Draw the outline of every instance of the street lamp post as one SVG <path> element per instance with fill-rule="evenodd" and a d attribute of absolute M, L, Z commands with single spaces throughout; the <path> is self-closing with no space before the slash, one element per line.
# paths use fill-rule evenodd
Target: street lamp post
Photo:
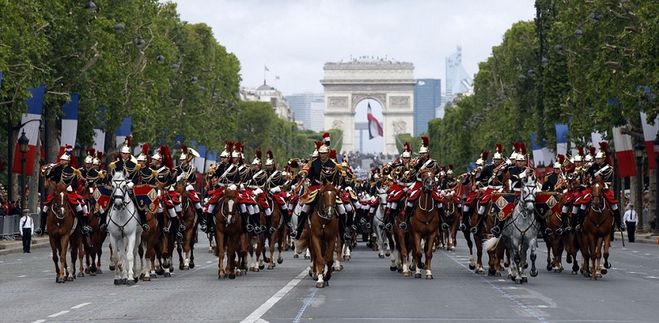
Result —
<path fill-rule="evenodd" d="M 25 193 L 25 164 L 26 160 L 25 155 L 29 150 L 28 143 L 29 145 L 29 140 L 25 135 L 24 129 L 18 141 L 19 147 L 21 154 L 21 176 L 20 191 L 21 205 L 20 203 L 21 210 L 25 209 L 26 204 L 25 203 L 26 198 Z"/>

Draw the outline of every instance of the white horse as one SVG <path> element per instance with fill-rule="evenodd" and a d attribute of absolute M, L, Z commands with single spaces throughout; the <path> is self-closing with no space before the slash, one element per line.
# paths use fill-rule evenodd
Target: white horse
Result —
<path fill-rule="evenodd" d="M 123 172 L 115 172 L 112 179 L 112 193 L 113 203 L 107 217 L 107 227 L 109 234 L 111 246 L 114 246 L 114 251 L 111 261 L 117 264 L 115 268 L 114 283 L 116 285 L 124 284 L 133 285 L 138 281 L 134 274 L 142 271 L 137 268 L 138 263 L 135 258 L 140 257 L 138 252 L 141 241 L 142 228 L 139 224 L 139 216 L 135 205 L 129 194 L 129 183 L 125 178 Z M 140 265 L 144 260 L 140 259 Z"/>
<path fill-rule="evenodd" d="M 387 201 L 387 191 L 386 187 L 381 187 L 376 189 L 378 195 L 371 198 L 378 199 L 379 203 L 373 217 L 373 224 L 374 232 L 376 237 L 376 241 L 378 252 L 378 257 L 383 258 L 391 256 L 391 247 L 389 244 L 389 240 L 386 234 L 384 227 L 384 222 L 385 208 Z M 395 260 L 392 257 L 392 266 L 394 262 L 395 264 Z"/>

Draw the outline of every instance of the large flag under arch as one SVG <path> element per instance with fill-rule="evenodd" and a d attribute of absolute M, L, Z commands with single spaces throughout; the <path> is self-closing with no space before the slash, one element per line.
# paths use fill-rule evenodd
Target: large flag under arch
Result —
<path fill-rule="evenodd" d="M 373 139 L 377 137 L 382 137 L 383 135 L 383 129 L 381 124 L 379 121 L 372 112 L 372 109 L 369 102 L 367 106 L 367 117 L 369 129 L 369 139 Z"/>

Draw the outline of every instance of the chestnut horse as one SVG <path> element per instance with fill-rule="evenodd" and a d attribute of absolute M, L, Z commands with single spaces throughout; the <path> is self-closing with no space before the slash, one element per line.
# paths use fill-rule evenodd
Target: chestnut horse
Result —
<path fill-rule="evenodd" d="M 278 257 L 276 260 L 277 264 L 280 264 L 284 261 L 281 255 L 283 247 L 285 233 L 284 216 L 282 213 L 281 209 L 274 200 L 270 199 L 268 202 L 271 206 L 272 214 L 270 215 L 271 221 L 271 226 L 266 234 L 266 237 L 268 241 L 269 255 L 270 255 L 269 260 L 268 269 L 274 269 L 275 265 L 274 253 L 275 251 L 275 245 L 277 245 Z"/>
<path fill-rule="evenodd" d="M 435 175 L 431 170 L 421 172 L 420 176 L 423 185 L 422 186 L 420 196 L 416 199 L 415 204 L 414 213 L 410 220 L 410 231 L 414 245 L 414 256 L 416 267 L 414 277 L 421 278 L 421 264 L 422 252 L 421 239 L 425 240 L 425 262 L 424 264 L 426 279 L 433 279 L 432 270 L 433 245 L 437 236 L 440 220 L 439 215 L 439 211 L 433 198 L 433 192 L 437 184 L 435 180 Z"/>
<path fill-rule="evenodd" d="M 197 239 L 197 226 L 198 222 L 197 215 L 195 208 L 188 196 L 184 183 L 180 182 L 176 186 L 176 191 L 180 194 L 182 210 L 182 218 L 181 220 L 184 227 L 183 238 L 180 244 L 177 244 L 177 250 L 179 257 L 179 270 L 185 270 L 192 269 L 195 267 L 194 258 L 194 245 Z"/>
<path fill-rule="evenodd" d="M 228 275 L 229 279 L 235 279 L 237 273 L 240 269 L 236 268 L 237 266 L 236 258 L 243 259 L 247 257 L 247 245 L 244 233 L 241 224 L 241 218 L 240 211 L 238 207 L 238 195 L 236 185 L 232 185 L 227 188 L 222 197 L 218 202 L 218 206 L 215 210 L 214 220 L 216 221 L 215 226 L 216 254 L 219 258 L 218 263 L 218 279 L 224 278 Z M 225 255 L 227 255 L 227 264 L 225 270 L 224 261 Z"/>
<path fill-rule="evenodd" d="M 605 184 L 598 177 L 591 189 L 591 202 L 583 222 L 583 231 L 581 234 L 581 249 L 584 260 L 582 268 L 582 273 L 595 279 L 602 278 L 602 275 L 606 274 L 611 265 L 608 261 L 610 244 L 614 225 L 614 220 L 611 209 L 604 197 Z M 602 255 L 604 258 L 604 263 L 602 267 L 601 261 Z"/>
<path fill-rule="evenodd" d="M 71 237 L 74 232 L 77 222 L 74 210 L 68 202 L 66 194 L 66 185 L 62 183 L 57 183 L 54 189 L 54 198 L 48 210 L 47 215 L 46 225 L 52 252 L 52 259 L 55 265 L 56 275 L 56 283 L 63 283 L 67 280 L 74 280 L 75 268 L 67 266 L 67 254 Z M 72 250 L 72 257 L 77 256 L 77 250 Z"/>
<path fill-rule="evenodd" d="M 311 216 L 311 244 L 314 267 L 314 272 L 317 277 L 316 288 L 322 288 L 327 286 L 333 271 L 334 253 L 337 247 L 337 242 L 339 231 L 339 221 L 337 211 L 337 199 L 338 193 L 332 183 L 326 183 L 320 190 L 317 197 L 319 199 L 315 209 Z"/>

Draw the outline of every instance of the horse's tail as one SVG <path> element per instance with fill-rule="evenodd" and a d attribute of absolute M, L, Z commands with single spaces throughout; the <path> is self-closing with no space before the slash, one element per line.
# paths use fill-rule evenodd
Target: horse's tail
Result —
<path fill-rule="evenodd" d="M 487 240 L 486 241 L 484 245 L 485 250 L 489 251 L 495 248 L 497 245 L 500 239 L 500 237 L 493 237 Z"/>

